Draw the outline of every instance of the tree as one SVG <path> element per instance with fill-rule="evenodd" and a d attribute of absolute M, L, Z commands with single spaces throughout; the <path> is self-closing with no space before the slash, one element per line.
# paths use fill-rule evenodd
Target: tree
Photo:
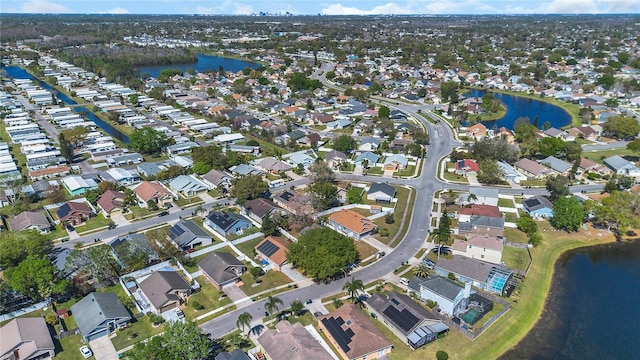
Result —
<path fill-rule="evenodd" d="M 445 102 L 456 103 L 458 100 L 458 93 L 457 95 L 458 88 L 458 84 L 454 81 L 449 81 L 442 83 L 440 89 L 442 101 Z"/>
<path fill-rule="evenodd" d="M 616 138 L 619 139 L 632 136 L 635 137 L 640 133 L 640 124 L 634 118 L 625 116 L 612 116 L 604 123 L 603 128 L 603 133 Z"/>
<path fill-rule="evenodd" d="M 612 191 L 609 196 L 605 198 L 599 203 L 592 201 L 585 202 L 585 209 L 587 213 L 592 214 L 594 223 L 601 226 L 605 226 L 610 229 L 622 230 L 629 226 L 636 227 L 640 225 L 640 196 L 626 191 Z"/>
<path fill-rule="evenodd" d="M 258 267 L 252 267 L 250 270 L 251 275 L 253 276 L 255 280 L 257 280 L 262 276 L 263 272 L 262 268 Z"/>
<path fill-rule="evenodd" d="M 608 98 L 604 103 L 607 107 L 612 108 L 616 108 L 619 106 L 619 102 L 618 99 L 614 98 Z"/>
<path fill-rule="evenodd" d="M 297 316 L 301 315 L 303 313 L 304 309 L 304 304 L 299 300 L 294 300 L 294 301 L 290 303 L 290 308 L 293 314 L 294 314 Z"/>
<path fill-rule="evenodd" d="M 12 289 L 26 296 L 36 299 L 48 299 L 54 294 L 63 292 L 67 284 L 67 281 L 59 281 L 55 273 L 55 268 L 48 259 L 41 257 L 30 256 L 15 267 L 6 269 L 4 273 L 4 278 Z"/>
<path fill-rule="evenodd" d="M 236 198 L 236 202 L 240 205 L 242 205 L 248 200 L 256 199 L 268 191 L 268 184 L 264 181 L 260 175 L 248 175 L 234 180 L 233 181 L 233 185 L 230 192 L 231 196 Z"/>
<path fill-rule="evenodd" d="M 541 139 L 539 143 L 539 150 L 541 154 L 547 157 L 550 156 L 555 156 L 565 148 L 565 142 L 558 138 L 550 137 L 546 137 Z"/>
<path fill-rule="evenodd" d="M 165 326 L 165 332 L 161 335 L 157 335 L 145 342 L 143 341 L 137 342 L 132 350 L 127 352 L 126 357 L 131 360 L 175 360 L 179 359 L 190 360 L 200 360 L 208 357 L 212 343 L 207 334 L 203 333 L 201 329 L 195 322 L 189 321 L 182 322 L 178 321 L 174 321 Z"/>
<path fill-rule="evenodd" d="M 378 117 L 382 119 L 388 119 L 390 116 L 390 111 L 389 107 L 385 105 L 381 105 L 378 111 Z"/>
<path fill-rule="evenodd" d="M 362 193 L 364 191 L 360 188 L 356 187 L 352 187 L 347 190 L 346 198 L 347 202 L 347 204 L 357 204 L 362 203 Z"/>
<path fill-rule="evenodd" d="M 537 154 L 539 148 L 537 138 L 537 129 L 534 125 L 528 124 L 521 124 L 516 126 L 514 130 L 516 140 L 519 144 L 523 156 L 528 156 Z"/>
<path fill-rule="evenodd" d="M 566 177 L 559 175 L 549 176 L 546 181 L 546 189 L 549 193 L 549 199 L 553 202 L 562 197 L 568 196 L 570 194 L 569 185 L 569 181 Z"/>
<path fill-rule="evenodd" d="M 74 149 L 73 145 L 70 141 L 66 139 L 65 134 L 61 131 L 58 135 L 58 139 L 61 156 L 65 158 L 66 159 L 68 163 L 73 163 L 74 157 Z"/>
<path fill-rule="evenodd" d="M 244 312 L 239 315 L 236 323 L 237 327 L 242 329 L 243 332 L 245 327 L 245 326 L 250 327 L 250 324 L 253 318 L 251 314 L 247 312 Z"/>
<path fill-rule="evenodd" d="M 28 257 L 43 258 L 50 254 L 53 248 L 53 242 L 47 239 L 37 231 L 33 230 L 28 231 L 14 232 L 4 231 L 0 233 L 0 268 L 6 269 L 15 267 Z"/>
<path fill-rule="evenodd" d="M 263 220 L 261 228 L 261 232 L 267 236 L 274 236 L 279 234 L 280 232 L 278 228 L 278 223 L 272 218 L 272 214 L 267 214 Z"/>
<path fill-rule="evenodd" d="M 627 144 L 627 149 L 631 150 L 640 154 L 640 139 L 635 139 Z"/>
<path fill-rule="evenodd" d="M 476 194 L 474 193 L 470 193 L 467 198 L 467 201 L 471 203 L 473 202 L 473 203 L 477 201 L 478 199 Z"/>
<path fill-rule="evenodd" d="M 553 211 L 553 216 L 551 219 L 551 223 L 555 228 L 570 231 L 577 231 L 582 224 L 584 217 L 584 210 L 583 206 L 577 198 L 573 197 L 561 197 L 554 202 Z"/>
<path fill-rule="evenodd" d="M 478 162 L 479 167 L 479 171 L 477 177 L 478 181 L 484 184 L 498 184 L 502 182 L 501 176 L 501 172 L 496 162 L 497 161 L 486 160 L 482 160 Z"/>
<path fill-rule="evenodd" d="M 212 168 L 212 166 L 206 163 L 199 161 L 201 162 L 196 162 L 193 167 L 193 170 L 195 174 L 202 175 L 208 173 Z"/>
<path fill-rule="evenodd" d="M 420 264 L 415 268 L 413 272 L 414 276 L 422 278 L 427 278 L 429 274 L 429 270 L 427 266 L 423 264 Z"/>
<path fill-rule="evenodd" d="M 354 304 L 358 299 L 358 295 L 360 291 L 364 291 L 364 286 L 363 281 L 359 279 L 354 278 L 350 281 L 347 281 L 343 286 L 342 290 L 349 295 L 349 297 L 352 301 Z"/>
<path fill-rule="evenodd" d="M 154 129 L 150 127 L 146 127 L 141 129 L 136 129 L 129 137 L 131 146 L 143 154 L 153 154 L 160 153 L 164 147 L 168 145 L 169 141 L 165 133 Z"/>
<path fill-rule="evenodd" d="M 436 352 L 436 359 L 439 360 L 448 360 L 449 358 L 448 353 L 446 353 L 446 352 L 441 350 Z"/>
<path fill-rule="evenodd" d="M 287 259 L 297 268 L 302 269 L 304 273 L 313 278 L 320 281 L 326 280 L 336 275 L 349 265 L 355 262 L 358 258 L 358 254 L 353 239 L 347 237 L 329 228 L 316 228 L 308 231 L 299 237 L 299 241 L 290 244 Z"/>
<path fill-rule="evenodd" d="M 285 303 L 280 299 L 276 297 L 270 296 L 269 296 L 266 301 L 264 307 L 266 311 L 270 313 L 274 313 L 278 311 L 279 310 L 279 306 L 281 306 Z"/>
<path fill-rule="evenodd" d="M 112 255 L 111 246 L 104 244 L 103 244 L 80 250 L 77 249 L 73 250 L 67 259 L 67 266 L 73 268 L 77 268 L 81 271 L 87 273 L 99 282 L 106 281 L 115 282 L 121 274 L 122 269 L 119 263 Z"/>
<path fill-rule="evenodd" d="M 332 183 L 335 179 L 335 174 L 328 164 L 324 161 L 319 158 L 309 167 L 309 173 L 310 173 L 309 177 L 312 182 L 316 184 L 323 183 Z"/>
<path fill-rule="evenodd" d="M 355 139 L 349 135 L 341 135 L 333 141 L 333 148 L 338 151 L 348 154 L 352 152 L 353 150 L 357 148 L 357 143 Z"/>
<path fill-rule="evenodd" d="M 499 138 L 485 138 L 474 143 L 472 147 L 472 152 L 476 160 L 487 160 L 504 161 L 510 163 L 515 162 L 519 157 L 519 147 L 513 144 L 509 144 L 506 139 Z"/>
<path fill-rule="evenodd" d="M 440 243 L 448 243 L 450 239 L 451 235 L 451 219 L 448 215 L 446 208 L 445 208 L 440 218 L 438 229 L 436 231 L 436 240 Z"/>
<path fill-rule="evenodd" d="M 337 201 L 337 187 L 331 183 L 315 183 L 308 187 L 309 192 L 313 195 L 313 206 L 316 211 L 323 211 L 328 209 L 332 207 Z"/>
<path fill-rule="evenodd" d="M 533 218 L 529 213 L 525 212 L 521 213 L 519 218 L 517 222 L 517 228 L 525 233 L 530 236 L 532 234 L 537 232 L 538 230 L 538 226 L 534 219 Z"/>

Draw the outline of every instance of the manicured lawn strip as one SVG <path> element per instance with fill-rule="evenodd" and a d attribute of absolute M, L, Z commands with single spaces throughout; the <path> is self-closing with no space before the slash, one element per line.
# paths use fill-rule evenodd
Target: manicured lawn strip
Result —
<path fill-rule="evenodd" d="M 519 270 L 526 271 L 527 267 L 530 263 L 530 259 L 526 249 L 521 248 L 517 248 L 509 246 L 505 246 L 503 249 L 502 260 L 508 267 Z"/>
<path fill-rule="evenodd" d="M 468 183 L 468 182 L 467 178 L 445 170 L 443 173 L 443 176 L 445 180 L 454 181 L 452 182 Z"/>
<path fill-rule="evenodd" d="M 139 206 L 131 206 L 129 207 L 130 213 L 124 215 L 124 217 L 128 220 L 132 220 L 141 219 L 144 217 L 154 215 L 162 211 L 162 209 L 160 209 L 156 211 L 152 211 L 147 208 L 143 208 Z"/>
<path fill-rule="evenodd" d="M 528 239 L 526 234 L 523 232 L 517 229 L 513 228 L 505 228 L 504 235 L 507 241 L 515 242 L 519 243 L 526 244 L 528 243 Z"/>
<path fill-rule="evenodd" d="M 529 186 L 530 187 L 545 187 L 546 185 L 546 180 L 540 179 L 534 179 L 532 180 L 522 180 L 520 183 L 521 186 L 525 187 Z"/>
<path fill-rule="evenodd" d="M 292 282 L 291 279 L 281 272 L 272 270 L 266 272 L 261 278 L 262 282 L 255 286 L 251 286 L 256 282 L 251 274 L 247 272 L 241 276 L 241 278 L 244 284 L 240 288 L 247 296 L 251 296 L 260 292 L 267 290 L 273 289 L 279 286 L 287 284 Z"/>
<path fill-rule="evenodd" d="M 370 168 L 364 171 L 368 175 L 382 175 L 384 172 L 384 170 L 380 167 L 375 166 L 371 166 Z"/>
<path fill-rule="evenodd" d="M 231 352 L 236 347 L 231 343 L 230 339 L 239 334 L 247 335 L 238 329 L 220 338 L 220 342 L 227 351 Z M 250 338 L 244 335 L 245 342 L 241 346 L 242 351 L 246 352 L 255 346 Z"/>
<path fill-rule="evenodd" d="M 414 165 L 408 165 L 406 169 L 397 171 L 393 174 L 394 176 L 405 177 L 412 176 L 415 174 L 416 166 Z"/>
<path fill-rule="evenodd" d="M 405 209 L 407 202 L 407 198 L 409 194 L 409 189 L 403 187 L 395 186 L 394 187 L 396 190 L 396 196 L 398 200 L 396 204 L 394 213 L 393 214 L 394 220 L 395 220 L 393 224 L 386 224 L 384 216 L 372 221 L 377 225 L 379 229 L 383 228 L 387 228 L 389 231 L 389 235 L 385 237 L 378 235 L 376 237 L 378 240 L 386 244 L 390 244 L 389 243 L 399 231 L 401 222 L 403 216 L 409 216 L 409 214 L 405 214 Z M 408 217 L 405 222 L 405 225 L 408 224 Z"/>
<path fill-rule="evenodd" d="M 542 312 L 551 284 L 555 263 L 559 256 L 569 250 L 581 247 L 605 243 L 614 241 L 613 236 L 606 236 L 600 237 L 591 235 L 584 232 L 570 234 L 555 232 L 550 233 L 542 232 L 543 239 L 539 247 L 532 249 L 534 264 L 527 277 L 522 288 L 517 295 L 519 296 L 518 302 L 511 302 L 511 310 L 504 315 L 497 323 L 490 327 L 479 337 L 472 341 L 453 330 L 449 332 L 448 336 L 438 341 L 435 346 L 426 346 L 423 350 L 419 350 L 408 358 L 434 359 L 436 350 L 445 350 L 451 359 L 495 359 L 514 346 L 523 338 L 535 324 Z M 400 352 L 396 353 L 392 352 L 390 359 L 406 359 L 409 357 L 402 357 Z"/>
<path fill-rule="evenodd" d="M 473 326 L 474 329 L 479 329 L 489 320 L 504 308 L 504 305 L 503 305 L 499 303 L 493 303 L 493 308 L 490 312 L 486 314 L 475 324 Z"/>
<path fill-rule="evenodd" d="M 227 307 L 222 310 L 208 316 L 197 321 L 197 324 L 202 324 L 211 320 L 217 317 L 221 316 L 225 314 L 233 311 L 237 309 L 236 305 L 232 305 L 228 307 Z"/>
<path fill-rule="evenodd" d="M 258 237 L 258 238 L 243 242 L 234 246 L 246 256 L 251 259 L 254 259 L 256 255 L 255 248 L 255 246 L 263 240 L 263 237 Z"/>
<path fill-rule="evenodd" d="M 378 249 L 374 247 L 363 241 L 354 241 L 355 243 L 356 248 L 359 254 L 359 259 L 362 260 L 366 259 L 370 256 L 377 253 Z"/>
<path fill-rule="evenodd" d="M 498 206 L 501 207 L 506 207 L 513 208 L 515 207 L 513 202 L 512 199 L 500 198 L 498 200 Z"/>
<path fill-rule="evenodd" d="M 514 223 L 518 221 L 518 215 L 515 213 L 509 212 L 505 212 L 505 221 L 508 222 L 512 222 Z"/>
<path fill-rule="evenodd" d="M 622 157 L 627 156 L 638 156 L 633 151 L 625 148 L 615 149 L 608 150 L 596 151 L 582 152 L 582 156 L 591 160 L 598 163 L 603 164 L 603 159 L 614 155 L 618 155 Z"/>
<path fill-rule="evenodd" d="M 410 197 L 408 201 L 409 201 L 408 206 L 406 204 L 406 197 L 402 199 L 400 197 L 396 209 L 396 213 L 393 214 L 395 215 L 399 210 L 405 219 L 403 226 L 400 230 L 395 239 L 392 239 L 391 247 L 395 247 L 406 235 L 408 231 L 413 209 L 415 205 L 416 193 L 413 189 L 402 188 L 398 188 L 398 193 L 403 190 L 408 192 L 407 197 Z M 401 222 L 401 218 L 400 220 L 396 220 L 396 222 Z M 392 234 L 389 235 L 392 236 Z"/>
<path fill-rule="evenodd" d="M 194 206 L 204 202 L 201 198 L 197 196 L 193 196 L 188 199 L 181 197 L 174 201 L 177 205 L 183 208 Z"/>
<path fill-rule="evenodd" d="M 355 207 L 355 208 L 348 209 L 359 214 L 365 217 L 371 216 L 372 215 L 370 210 L 369 209 L 359 208 Z"/>
<path fill-rule="evenodd" d="M 122 331 L 117 330 L 117 336 L 111 339 L 112 342 L 116 350 L 120 350 L 128 346 L 147 338 L 160 333 L 164 331 L 164 324 L 154 328 L 149 316 L 141 316 L 126 329 Z M 134 336 L 131 340 L 130 336 Z"/>
<path fill-rule="evenodd" d="M 85 225 L 77 227 L 78 235 L 81 235 L 93 232 L 94 230 L 109 226 L 111 220 L 104 217 L 103 213 L 99 213 L 97 216 L 87 221 Z"/>
<path fill-rule="evenodd" d="M 200 276 L 195 278 L 195 279 L 201 286 L 198 292 L 190 296 L 187 300 L 187 305 L 183 310 L 187 318 L 191 319 L 215 309 L 231 303 L 231 299 L 227 296 L 220 297 L 223 292 L 217 290 L 212 284 L 206 282 L 205 276 Z M 198 303 L 204 307 L 204 309 L 197 311 L 195 307 L 194 303 Z"/>
<path fill-rule="evenodd" d="M 56 358 L 72 360 L 82 360 L 84 359 L 79 350 L 80 347 L 84 345 L 81 335 L 75 334 L 66 337 L 60 340 L 54 339 L 54 344 L 56 347 Z"/>
<path fill-rule="evenodd" d="M 425 248 L 421 248 L 415 255 L 414 257 L 418 259 L 420 259 L 424 254 L 427 249 Z"/>

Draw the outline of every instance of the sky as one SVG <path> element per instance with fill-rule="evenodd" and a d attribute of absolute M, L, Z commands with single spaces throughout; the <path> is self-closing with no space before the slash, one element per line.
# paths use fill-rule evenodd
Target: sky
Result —
<path fill-rule="evenodd" d="M 262 12 L 275 13 L 279 12 L 306 15 L 359 15 L 402 14 L 555 14 L 600 13 L 640 13 L 640 0 L 394 0 L 322 0 L 318 1 L 302 0 L 0 0 L 0 13 L 63 13 L 140 14 L 189 14 L 244 15 Z"/>

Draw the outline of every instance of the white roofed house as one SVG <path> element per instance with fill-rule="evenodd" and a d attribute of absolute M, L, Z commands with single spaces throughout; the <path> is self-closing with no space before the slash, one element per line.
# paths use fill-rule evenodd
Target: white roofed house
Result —
<path fill-rule="evenodd" d="M 197 196 L 208 191 L 209 187 L 201 181 L 190 175 L 180 175 L 169 183 L 170 188 L 179 194 L 185 197 Z"/>
<path fill-rule="evenodd" d="M 631 176 L 629 177 L 640 178 L 640 168 L 639 168 L 631 162 L 625 159 L 618 155 L 614 155 L 603 160 L 604 164 L 608 167 L 618 175 Z"/>
<path fill-rule="evenodd" d="M 499 265 L 501 262 L 503 247 L 503 240 L 495 237 L 475 234 L 468 234 L 466 240 L 455 239 L 452 248 L 454 254 L 482 260 Z"/>

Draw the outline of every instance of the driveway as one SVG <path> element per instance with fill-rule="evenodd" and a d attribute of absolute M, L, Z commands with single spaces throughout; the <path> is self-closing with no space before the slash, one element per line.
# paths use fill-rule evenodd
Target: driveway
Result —
<path fill-rule="evenodd" d="M 89 345 L 94 354 L 96 360 L 118 360 L 118 356 L 115 348 L 110 340 L 109 336 L 104 336 L 89 342 Z"/>
<path fill-rule="evenodd" d="M 109 218 L 118 226 L 120 226 L 129 225 L 130 223 L 124 216 L 123 214 L 114 214 Z"/>
<path fill-rule="evenodd" d="M 248 299 L 247 295 L 235 284 L 228 285 L 223 287 L 223 290 L 231 300 L 235 303 L 238 308 L 244 305 L 248 305 L 250 302 L 244 301 Z"/>

